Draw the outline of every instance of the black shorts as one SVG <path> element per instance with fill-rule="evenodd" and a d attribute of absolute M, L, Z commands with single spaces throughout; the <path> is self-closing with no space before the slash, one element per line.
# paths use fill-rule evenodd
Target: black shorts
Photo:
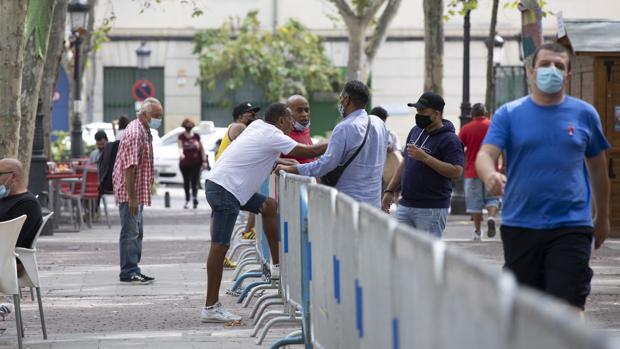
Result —
<path fill-rule="evenodd" d="M 541 230 L 513 227 L 502 225 L 501 230 L 505 261 L 504 267 L 514 273 L 519 283 L 526 285 L 563 299 L 573 306 L 584 309 L 586 299 L 590 292 L 590 284 L 593 273 L 589 265 L 591 255 L 593 230 L 591 227 L 566 227 L 555 229 Z"/>

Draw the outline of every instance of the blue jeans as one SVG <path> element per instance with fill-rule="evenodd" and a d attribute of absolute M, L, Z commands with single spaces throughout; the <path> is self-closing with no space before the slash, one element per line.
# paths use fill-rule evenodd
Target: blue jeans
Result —
<path fill-rule="evenodd" d="M 120 262 L 120 267 L 121 271 L 119 277 L 122 278 L 128 278 L 133 275 L 137 275 L 141 273 L 140 269 L 138 265 L 141 258 L 143 235 L 143 205 L 140 205 L 136 216 L 131 216 L 127 201 L 119 204 L 119 209 L 121 225 L 121 229 L 119 242 Z"/>
<path fill-rule="evenodd" d="M 401 223 L 409 225 L 418 230 L 427 232 L 440 239 L 446 226 L 446 224 L 448 213 L 448 208 L 416 208 L 399 205 L 397 211 L 397 220 Z"/>
<path fill-rule="evenodd" d="M 240 210 L 248 211 L 257 214 L 261 212 L 262 205 L 268 198 L 260 193 L 255 193 L 248 201 L 245 205 L 241 205 L 235 196 L 217 183 L 206 180 L 205 185 L 206 198 L 212 210 L 213 225 L 211 239 L 212 243 L 228 246 L 230 243 L 231 236 Z"/>

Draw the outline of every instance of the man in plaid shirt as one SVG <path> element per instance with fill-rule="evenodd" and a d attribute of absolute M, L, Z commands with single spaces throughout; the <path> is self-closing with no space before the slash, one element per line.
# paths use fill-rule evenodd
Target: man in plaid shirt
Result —
<path fill-rule="evenodd" d="M 151 188 L 153 181 L 153 154 L 151 128 L 158 129 L 161 125 L 163 114 L 163 109 L 160 102 L 154 98 L 147 98 L 143 103 L 138 114 L 138 118 L 130 123 L 126 128 L 118 149 L 118 153 L 113 170 L 113 184 L 116 201 L 119 206 L 121 225 L 121 230 L 119 242 L 120 258 L 120 281 L 125 283 L 148 284 L 155 279 L 142 274 L 138 265 L 141 258 L 143 234 L 143 220 L 142 213 L 144 205 L 151 206 Z"/>

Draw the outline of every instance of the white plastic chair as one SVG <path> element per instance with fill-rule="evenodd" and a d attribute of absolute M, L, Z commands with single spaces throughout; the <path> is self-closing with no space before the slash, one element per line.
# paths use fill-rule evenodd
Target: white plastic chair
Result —
<path fill-rule="evenodd" d="M 53 214 L 55 212 L 51 212 L 43 218 L 42 222 L 31 244 L 30 248 L 16 247 L 15 252 L 17 253 L 25 271 L 22 276 L 18 278 L 19 283 L 19 287 L 29 287 L 31 291 L 31 295 L 33 294 L 32 289 L 34 287 L 37 293 L 37 298 L 42 328 L 43 338 L 47 340 L 47 335 L 43 309 L 42 304 L 38 267 L 36 255 L 37 250 L 36 249 L 37 242 L 40 235 L 46 224 Z"/>
<path fill-rule="evenodd" d="M 0 222 L 0 294 L 12 295 L 15 308 L 16 327 L 18 340 L 18 348 L 22 349 L 23 326 L 20 303 L 18 278 L 17 278 L 15 246 L 21 229 L 27 217 L 26 214 L 9 221 Z"/>

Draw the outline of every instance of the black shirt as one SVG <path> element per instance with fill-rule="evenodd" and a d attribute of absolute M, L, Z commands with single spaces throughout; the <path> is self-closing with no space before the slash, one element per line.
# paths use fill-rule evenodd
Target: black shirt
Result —
<path fill-rule="evenodd" d="M 42 221 L 41 207 L 36 197 L 30 192 L 27 192 L 15 195 L 11 195 L 0 200 L 0 221 L 6 221 L 14 219 L 26 213 L 27 218 L 20 232 L 16 246 L 17 247 L 21 247 L 30 248 L 30 247 Z"/>

